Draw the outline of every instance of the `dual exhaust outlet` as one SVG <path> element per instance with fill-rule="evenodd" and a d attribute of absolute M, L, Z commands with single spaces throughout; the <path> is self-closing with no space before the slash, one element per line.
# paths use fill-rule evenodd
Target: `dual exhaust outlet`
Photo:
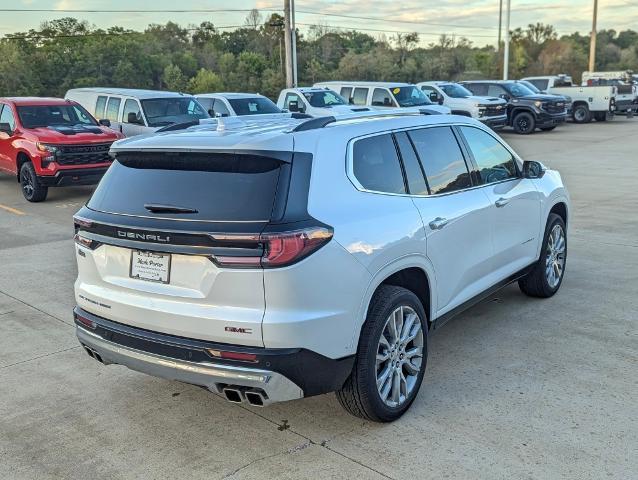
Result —
<path fill-rule="evenodd" d="M 267 397 L 263 391 L 240 386 L 228 386 L 223 388 L 222 389 L 222 393 L 229 402 L 237 403 L 241 403 L 245 402 L 253 406 L 263 407 L 265 405 Z"/>

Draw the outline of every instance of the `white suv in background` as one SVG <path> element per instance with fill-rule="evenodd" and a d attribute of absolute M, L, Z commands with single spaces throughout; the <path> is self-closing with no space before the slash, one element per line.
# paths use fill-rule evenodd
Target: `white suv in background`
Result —
<path fill-rule="evenodd" d="M 370 109 L 363 107 L 357 107 L 349 105 L 346 100 L 334 91 L 328 88 L 306 87 L 298 87 L 294 88 L 288 88 L 281 91 L 277 102 L 277 106 L 282 109 L 292 113 L 300 113 L 309 115 L 313 117 L 328 116 L 347 114 L 358 112 L 368 111 Z"/>
<path fill-rule="evenodd" d="M 78 276 L 75 285 L 77 335 L 89 356 L 105 364 L 122 364 L 140 372 L 199 385 L 224 396 L 230 401 L 262 405 L 335 391 L 340 402 L 353 415 L 376 421 L 391 421 L 402 415 L 415 399 L 425 374 L 429 332 L 503 286 L 517 280 L 524 294 L 548 298 L 559 290 L 565 270 L 570 199 L 559 174 L 534 161 L 523 161 L 506 143 L 480 122 L 461 116 L 370 112 L 342 117 L 258 119 L 206 125 L 118 141 L 111 148 L 115 160 L 87 204 L 74 216 Z"/>
<path fill-rule="evenodd" d="M 499 130 L 506 126 L 507 122 L 507 103 L 504 99 L 496 97 L 490 97 L 476 96 L 462 85 L 452 82 L 430 81 L 415 84 L 428 96 L 431 101 L 450 108 L 452 114 L 468 116 L 477 119 L 494 130 Z"/>

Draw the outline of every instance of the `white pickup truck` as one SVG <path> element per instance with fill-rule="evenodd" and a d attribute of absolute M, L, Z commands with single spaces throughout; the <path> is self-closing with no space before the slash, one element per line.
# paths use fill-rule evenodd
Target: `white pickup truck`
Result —
<path fill-rule="evenodd" d="M 541 91 L 552 94 L 568 96 L 572 98 L 572 118 L 575 123 L 587 123 L 594 119 L 598 121 L 605 121 L 612 118 L 618 107 L 616 98 L 617 92 L 616 87 L 612 86 L 578 86 L 573 84 L 571 76 L 564 75 L 547 76 L 528 77 L 521 79 L 531 83 Z"/>
<path fill-rule="evenodd" d="M 638 113 L 638 86 L 634 84 L 633 71 L 615 71 L 593 72 L 585 71 L 582 75 L 582 86 L 614 86 L 616 89 L 616 114 L 625 114 L 630 118 L 634 113 Z"/>

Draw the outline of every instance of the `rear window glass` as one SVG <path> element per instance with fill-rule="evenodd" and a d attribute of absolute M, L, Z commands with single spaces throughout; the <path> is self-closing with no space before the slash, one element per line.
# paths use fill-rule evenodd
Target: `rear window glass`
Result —
<path fill-rule="evenodd" d="M 281 162 L 266 156 L 205 153 L 123 153 L 118 154 L 88 203 L 88 207 L 97 211 L 138 216 L 187 219 L 206 221 L 262 221 L 270 219 L 279 177 Z M 153 213 L 144 207 L 149 204 L 164 205 L 196 210 L 196 213 Z"/>
<path fill-rule="evenodd" d="M 371 191 L 400 194 L 406 193 L 403 176 L 396 149 L 391 135 L 385 134 L 357 140 L 353 147 L 353 173 L 363 188 Z"/>

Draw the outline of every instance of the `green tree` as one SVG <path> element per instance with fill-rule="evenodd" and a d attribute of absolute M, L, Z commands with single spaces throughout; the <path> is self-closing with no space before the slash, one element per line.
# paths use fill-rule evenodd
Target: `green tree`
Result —
<path fill-rule="evenodd" d="M 221 91 L 225 88 L 222 81 L 218 74 L 206 69 L 202 68 L 197 72 L 195 77 L 191 78 L 188 84 L 188 90 L 192 93 L 212 93 Z"/>
<path fill-rule="evenodd" d="M 163 82 L 169 90 L 178 91 L 184 91 L 186 88 L 187 80 L 179 67 L 173 64 L 168 64 L 164 69 L 162 77 Z"/>

